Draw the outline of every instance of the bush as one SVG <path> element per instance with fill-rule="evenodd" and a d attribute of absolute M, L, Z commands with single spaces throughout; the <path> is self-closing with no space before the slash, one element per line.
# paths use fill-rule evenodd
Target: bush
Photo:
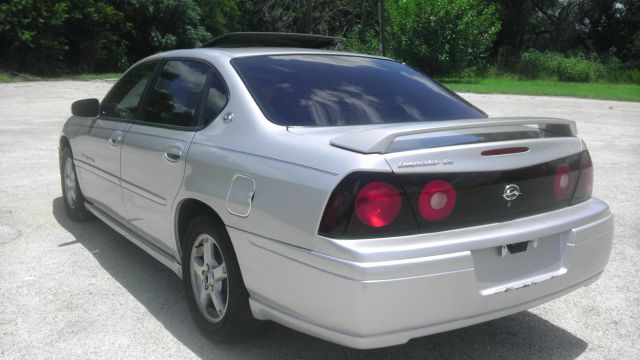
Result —
<path fill-rule="evenodd" d="M 520 61 L 516 68 L 517 74 L 532 79 L 544 78 L 570 82 L 583 82 L 606 81 L 620 83 L 640 83 L 640 70 L 628 68 L 615 58 L 611 58 L 605 63 L 589 59 L 583 56 L 571 56 L 548 52 L 543 53 L 535 50 L 531 50 L 522 54 Z"/>
<path fill-rule="evenodd" d="M 529 78 L 554 78 L 561 81 L 580 82 L 587 82 L 594 81 L 602 77 L 604 70 L 604 65 L 586 59 L 582 57 L 570 57 L 555 53 L 543 53 L 533 50 L 523 53 L 517 70 L 519 74 Z"/>
<path fill-rule="evenodd" d="M 632 69 L 627 72 L 627 76 L 623 77 L 628 81 L 622 81 L 624 82 L 628 82 L 636 84 L 640 84 L 640 70 L 636 69 Z"/>
<path fill-rule="evenodd" d="M 605 59 L 605 63 L 606 69 L 603 79 L 609 82 L 620 83 L 631 83 L 640 84 L 640 70 L 638 65 L 634 66 L 633 64 L 628 63 L 624 63 L 615 57 L 610 57 Z"/>
<path fill-rule="evenodd" d="M 500 23 L 495 6 L 486 1 L 475 0 L 392 0 L 387 2 L 389 32 L 388 30 L 389 48 L 392 55 L 431 75 L 447 75 L 456 74 L 465 69 L 475 69 L 484 66 L 495 37 L 500 27 Z"/>

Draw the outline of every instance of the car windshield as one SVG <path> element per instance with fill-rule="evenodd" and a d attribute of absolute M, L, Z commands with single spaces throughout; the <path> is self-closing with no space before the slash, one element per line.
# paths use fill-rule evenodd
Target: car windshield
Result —
<path fill-rule="evenodd" d="M 474 107 L 458 96 L 422 74 L 403 64 L 389 60 L 359 56 L 336 55 L 296 54 L 290 55 L 257 56 L 232 59 L 232 63 L 266 117 L 276 124 L 290 126 L 324 126 L 357 125 L 447 120 L 487 117 L 485 113 Z"/>

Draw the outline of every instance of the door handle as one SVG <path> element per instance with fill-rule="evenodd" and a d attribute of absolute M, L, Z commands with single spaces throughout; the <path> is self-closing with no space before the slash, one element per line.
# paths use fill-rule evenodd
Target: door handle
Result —
<path fill-rule="evenodd" d="M 121 143 L 122 139 L 123 138 L 119 135 L 109 138 L 108 143 L 112 146 L 117 146 Z"/>
<path fill-rule="evenodd" d="M 173 151 L 166 151 L 164 154 L 165 159 L 170 162 L 177 162 L 181 159 L 182 153 L 181 151 L 171 150 Z"/>

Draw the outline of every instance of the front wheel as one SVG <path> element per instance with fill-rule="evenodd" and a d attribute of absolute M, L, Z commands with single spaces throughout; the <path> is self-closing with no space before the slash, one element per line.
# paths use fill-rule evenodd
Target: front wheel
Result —
<path fill-rule="evenodd" d="M 248 294 L 243 282 L 239 266 L 228 235 L 223 226 L 214 219 L 207 216 L 199 216 L 188 227 L 183 248 L 184 257 L 182 267 L 183 280 L 190 310 L 195 321 L 202 332 L 216 340 L 225 340 L 235 338 L 244 333 L 254 320 L 249 307 Z"/>
<path fill-rule="evenodd" d="M 85 209 L 84 198 L 80 189 L 77 177 L 75 166 L 73 162 L 73 157 L 69 147 L 66 145 L 62 151 L 60 162 L 61 182 L 63 198 L 66 212 L 72 220 L 81 221 L 90 218 L 90 213 Z"/>

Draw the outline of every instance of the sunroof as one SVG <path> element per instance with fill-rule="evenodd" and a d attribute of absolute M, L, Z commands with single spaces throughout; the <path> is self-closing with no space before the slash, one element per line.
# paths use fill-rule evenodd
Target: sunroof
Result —
<path fill-rule="evenodd" d="M 222 47 L 226 48 L 239 47 L 287 47 L 308 48 L 321 49 L 340 45 L 344 40 L 344 38 L 328 36 L 308 34 L 267 32 L 236 32 L 234 33 L 228 33 L 218 37 L 204 44 L 202 47 Z"/>

